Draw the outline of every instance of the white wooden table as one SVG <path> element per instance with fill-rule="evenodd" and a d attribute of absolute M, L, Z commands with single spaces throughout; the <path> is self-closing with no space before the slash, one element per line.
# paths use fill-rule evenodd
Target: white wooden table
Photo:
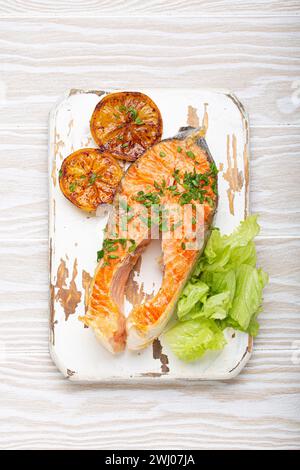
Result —
<path fill-rule="evenodd" d="M 0 282 L 1 304 L 0 327 L 0 447 L 5 449 L 122 448 L 208 448 L 262 448 L 291 449 L 300 447 L 300 310 L 299 306 L 300 260 L 300 192 L 299 188 L 300 150 L 300 34 L 299 1 L 287 1 L 129 0 L 55 0 L 50 2 L 34 0 L 0 0 L 0 251 Z M 59 96 L 68 88 L 129 87 L 202 87 L 231 88 L 249 110 L 251 126 L 251 211 L 260 213 L 262 232 L 258 243 L 259 261 L 272 276 L 265 294 L 264 312 L 261 316 L 261 329 L 252 358 L 241 375 L 231 382 L 191 384 L 173 387 L 76 386 L 63 379 L 52 363 L 48 353 L 47 195 L 47 119 L 49 111 Z"/>

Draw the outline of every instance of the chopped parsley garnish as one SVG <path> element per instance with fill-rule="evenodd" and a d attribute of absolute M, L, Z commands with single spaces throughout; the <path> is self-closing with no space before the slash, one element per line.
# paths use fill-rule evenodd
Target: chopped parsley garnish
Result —
<path fill-rule="evenodd" d="M 168 187 L 167 186 L 167 190 L 171 191 L 172 192 L 176 190 L 177 189 L 177 185 L 172 185 Z"/>
<path fill-rule="evenodd" d="M 154 182 L 154 187 L 158 190 L 160 191 L 161 190 L 161 186 L 155 181 Z"/>
<path fill-rule="evenodd" d="M 162 157 L 166 157 L 166 153 L 162 151 L 158 154 Z"/>
<path fill-rule="evenodd" d="M 214 202 L 212 198 L 208 196 L 207 197 L 206 195 L 205 200 L 211 207 L 214 207 Z"/>
<path fill-rule="evenodd" d="M 126 238 L 122 238 L 118 239 L 118 241 L 122 246 L 124 248 L 126 246 L 127 240 Z"/>
<path fill-rule="evenodd" d="M 136 244 L 135 240 L 131 239 L 129 240 L 131 243 L 131 245 L 128 250 L 130 254 L 132 252 L 136 249 Z"/>
<path fill-rule="evenodd" d="M 144 124 L 144 123 L 140 117 L 136 117 L 135 122 L 137 125 L 141 125 Z"/>
<path fill-rule="evenodd" d="M 60 169 L 59 172 L 59 178 L 63 177 L 62 176 L 62 169 Z"/>
<path fill-rule="evenodd" d="M 76 187 L 76 183 L 71 183 L 69 186 L 69 188 L 70 192 L 74 192 Z"/>
<path fill-rule="evenodd" d="M 103 243 L 103 248 L 105 251 L 109 248 L 113 246 L 117 243 L 117 238 L 116 240 L 114 239 L 105 239 Z"/>
<path fill-rule="evenodd" d="M 105 258 L 103 265 L 104 266 L 109 265 L 109 262 L 107 260 L 113 259 L 117 259 L 120 257 L 116 254 L 113 254 L 114 251 L 117 251 L 117 244 L 119 244 L 124 248 L 126 248 L 127 243 L 130 242 L 130 247 L 129 245 L 128 252 L 130 253 L 135 250 L 136 246 L 136 244 L 135 240 L 131 239 L 121 238 L 118 238 L 114 239 L 105 239 L 103 243 L 103 247 L 101 250 L 97 251 L 97 259 L 98 263 L 101 259 Z"/>
<path fill-rule="evenodd" d="M 192 200 L 193 198 L 192 194 L 191 194 L 187 192 L 183 193 L 182 193 L 179 199 L 180 206 L 181 205 L 189 204 Z"/>
<path fill-rule="evenodd" d="M 152 205 L 161 203 L 160 202 L 160 198 L 158 194 L 153 192 L 147 193 L 146 193 L 143 191 L 139 191 L 137 194 L 137 196 L 135 198 L 136 201 L 141 203 L 147 207 L 149 207 Z"/>
<path fill-rule="evenodd" d="M 203 173 L 197 173 L 195 168 L 193 172 L 185 172 L 181 180 L 179 169 L 175 169 L 172 175 L 175 181 L 174 184 L 167 186 L 164 178 L 160 184 L 155 181 L 153 183 L 154 187 L 157 191 L 157 193 L 153 192 L 146 193 L 143 191 L 139 191 L 135 197 L 136 201 L 142 203 L 148 208 L 153 205 L 160 204 L 160 196 L 163 196 L 166 190 L 170 191 L 173 196 L 179 196 L 179 204 L 182 205 L 189 204 L 193 200 L 202 203 L 206 201 L 213 207 L 213 200 L 210 198 L 206 199 L 207 188 L 205 187 L 210 185 L 214 193 L 217 194 L 217 182 L 215 176 L 212 182 L 209 177 L 212 176 L 211 171 L 216 171 L 214 166 L 209 172 Z M 185 191 L 180 191 L 177 185 L 178 184 L 182 185 Z"/>
<path fill-rule="evenodd" d="M 202 204 L 204 200 L 204 196 L 206 191 L 202 188 L 201 183 L 202 178 L 203 180 L 203 175 L 194 171 L 189 173 L 185 172 L 183 179 L 182 184 L 186 192 L 181 193 L 179 200 L 180 205 L 188 204 L 193 200 L 198 201 Z"/>
<path fill-rule="evenodd" d="M 117 247 L 114 245 L 107 247 L 106 250 L 108 252 L 112 252 L 117 250 Z"/>
<path fill-rule="evenodd" d="M 97 174 L 93 173 L 90 177 L 89 179 L 89 183 L 90 185 L 94 184 L 97 178 Z"/>
<path fill-rule="evenodd" d="M 217 187 L 217 182 L 216 180 L 212 183 L 211 187 L 214 193 L 215 194 L 217 195 L 218 194 Z"/>
<path fill-rule="evenodd" d="M 208 178 L 207 174 L 201 174 L 200 183 L 203 183 L 207 185 L 209 184 L 209 176 Z"/>
<path fill-rule="evenodd" d="M 186 153 L 188 157 L 193 158 L 191 159 L 195 159 L 195 154 L 191 151 L 187 151 Z"/>
<path fill-rule="evenodd" d="M 183 241 L 181 244 L 182 249 L 185 250 L 186 249 L 186 245 Z"/>
<path fill-rule="evenodd" d="M 175 169 L 172 176 L 173 176 L 176 182 L 179 183 L 180 183 L 180 179 L 179 172 L 180 170 L 179 169 Z"/>
<path fill-rule="evenodd" d="M 133 107 L 126 107 L 125 105 L 121 105 L 118 109 L 122 112 L 125 112 L 130 115 L 131 119 L 133 120 L 135 124 L 140 125 L 144 124 L 143 120 L 138 116 L 138 111 Z M 115 117 L 117 116 L 115 115 L 114 115 Z"/>
<path fill-rule="evenodd" d="M 124 143 L 120 146 L 123 148 L 125 148 L 129 146 L 129 144 L 128 143 Z"/>
<path fill-rule="evenodd" d="M 182 151 L 182 147 L 178 146 L 177 148 L 177 152 L 181 153 Z"/>
<path fill-rule="evenodd" d="M 218 173 L 218 170 L 214 162 L 213 161 L 210 165 L 210 169 L 212 174 L 215 175 L 219 174 Z"/>
<path fill-rule="evenodd" d="M 135 121 L 137 119 L 138 113 L 136 109 L 132 107 L 130 107 L 127 109 L 127 113 L 129 113 L 132 119 L 133 120 Z"/>

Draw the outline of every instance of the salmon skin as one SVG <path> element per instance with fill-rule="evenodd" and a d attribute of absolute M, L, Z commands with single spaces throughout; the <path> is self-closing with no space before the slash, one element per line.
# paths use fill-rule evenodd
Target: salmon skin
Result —
<path fill-rule="evenodd" d="M 93 328 L 98 339 L 112 353 L 122 352 L 126 345 L 131 350 L 138 350 L 145 347 L 160 335 L 173 313 L 182 290 L 189 278 L 204 248 L 217 207 L 217 169 L 200 129 L 187 127 L 181 129 L 175 137 L 163 140 L 150 148 L 134 163 L 130 166 L 122 179 L 113 203 L 114 210 L 106 228 L 103 247 L 90 289 L 88 308 L 85 316 L 80 318 L 85 324 Z M 142 304 L 135 305 L 126 320 L 123 312 L 124 292 L 129 274 L 143 251 L 151 241 L 150 237 L 154 226 L 161 236 L 163 277 L 161 286 L 156 295 Z M 174 213 L 174 207 L 181 214 L 179 222 Z M 186 230 L 186 221 L 190 228 Z M 148 215 L 145 221 L 145 210 Z"/>

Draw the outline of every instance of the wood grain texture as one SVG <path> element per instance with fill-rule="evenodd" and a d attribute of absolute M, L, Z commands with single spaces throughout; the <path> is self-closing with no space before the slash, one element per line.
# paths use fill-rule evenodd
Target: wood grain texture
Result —
<path fill-rule="evenodd" d="M 150 15 L 154 16 L 158 15 L 177 16 L 185 15 L 198 16 L 218 15 L 231 17 L 241 15 L 271 15 L 278 14 L 282 15 L 299 14 L 299 3 L 295 0 L 281 1 L 283 0 L 256 0 L 252 2 L 248 0 L 231 0 L 230 2 L 223 0 L 189 0 L 188 2 L 183 0 L 144 0 L 95 0 L 56 0 L 49 2 L 41 0 L 9 0 L 0 2 L 0 16 L 4 17 L 27 16 L 41 17 L 45 16 L 64 17 L 76 16 L 93 17 L 106 15 L 117 16 L 135 16 Z"/>
<path fill-rule="evenodd" d="M 300 172 L 300 135 L 299 128 L 291 128 L 277 128 L 251 129 L 250 136 L 250 205 L 251 211 L 259 214 L 262 228 L 261 236 L 300 236 L 300 186 L 297 182 Z"/>
<path fill-rule="evenodd" d="M 263 267 L 270 274 L 270 282 L 264 292 L 264 310 L 260 317 L 261 330 L 259 335 L 255 341 L 255 348 L 273 349 L 282 348 L 290 349 L 299 347 L 296 342 L 300 337 L 300 303 L 299 299 L 300 283 L 300 238 L 286 239 L 271 238 L 257 241 L 258 261 L 258 265 Z"/>
<path fill-rule="evenodd" d="M 7 449 L 76 449 L 80 448 L 91 449 L 154 449 L 213 449 L 217 448 L 244 449 L 262 448 L 267 449 L 295 449 L 299 447 L 300 431 L 299 412 L 300 368 L 289 351 L 256 351 L 241 375 L 232 382 L 207 383 L 158 388 L 154 385 L 150 387 L 121 386 L 115 387 L 75 386 L 63 378 L 57 371 L 46 352 L 7 355 L 0 368 L 0 404 L 1 408 L 0 431 L 0 447 Z"/>
<path fill-rule="evenodd" d="M 298 178 L 300 156 L 299 47 L 299 1 L 268 1 L 140 0 L 82 0 L 46 2 L 42 0 L 0 0 L 0 171 L 1 180 L 0 231 L 0 449 L 59 448 L 101 448 L 242 449 L 247 448 L 296 449 L 300 447 L 300 342 L 300 309 L 299 294 L 300 272 L 299 212 L 300 202 Z M 260 334 L 255 342 L 254 354 L 244 370 L 233 382 L 190 384 L 168 388 L 125 386 L 113 387 L 77 386 L 62 378 L 49 357 L 48 345 L 47 152 L 47 114 L 60 95 L 70 88 L 163 86 L 171 87 L 202 87 L 231 88 L 240 98 L 250 113 L 251 133 L 251 210 L 260 213 L 263 239 L 258 240 L 258 261 L 272 276 L 265 292 Z"/>
<path fill-rule="evenodd" d="M 47 150 L 47 133 L 46 129 L 30 129 L 0 130 L 0 175 L 5 180 L 6 184 L 0 188 L 1 201 L 0 206 L 0 239 L 47 239 L 48 221 Z M 298 175 L 300 171 L 300 136 L 298 128 L 272 128 L 252 128 L 251 135 L 250 170 L 251 174 L 250 195 L 251 210 L 260 214 L 261 236 L 297 236 L 300 232 L 300 187 L 298 183 Z M 283 165 L 284 176 L 278 169 Z M 285 204 L 288 199 L 290 204 Z"/>
<path fill-rule="evenodd" d="M 48 186 L 47 163 L 47 129 L 42 130 L 17 130 L 0 130 L 0 178 L 6 183 L 0 187 L 0 239 L 33 239 L 40 238 L 47 239 L 48 221 Z"/>
<path fill-rule="evenodd" d="M 42 24 L 39 19 L 0 19 L 0 58 L 1 90 L 4 97 L 0 102 L 0 127 L 37 126 L 46 125 L 49 110 L 61 93 L 70 88 L 98 89 L 113 87 L 142 87 L 225 88 L 234 90 L 249 111 L 251 125 L 300 124 L 300 103 L 298 98 L 300 67 L 299 52 L 300 40 L 299 17 L 219 18 L 154 18 L 150 21 L 144 18 L 111 18 L 94 18 L 92 22 L 88 19 L 45 19 Z"/>

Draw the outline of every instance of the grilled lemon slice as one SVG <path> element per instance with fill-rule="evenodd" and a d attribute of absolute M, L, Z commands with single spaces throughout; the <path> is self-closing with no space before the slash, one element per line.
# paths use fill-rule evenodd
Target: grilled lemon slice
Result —
<path fill-rule="evenodd" d="M 62 191 L 66 198 L 79 208 L 89 212 L 96 210 L 99 204 L 112 202 L 116 190 L 122 177 L 123 172 L 119 164 L 111 155 L 106 152 L 102 152 L 98 149 L 90 148 L 85 148 L 77 151 L 68 156 L 63 162 L 59 174 L 59 183 Z"/>
<path fill-rule="evenodd" d="M 116 158 L 129 161 L 135 161 L 148 148 L 160 140 L 162 135 L 162 120 L 160 112 L 157 106 L 147 95 L 137 92 L 118 92 L 109 94 L 98 103 L 94 111 L 90 122 L 91 132 L 96 143 Z"/>

